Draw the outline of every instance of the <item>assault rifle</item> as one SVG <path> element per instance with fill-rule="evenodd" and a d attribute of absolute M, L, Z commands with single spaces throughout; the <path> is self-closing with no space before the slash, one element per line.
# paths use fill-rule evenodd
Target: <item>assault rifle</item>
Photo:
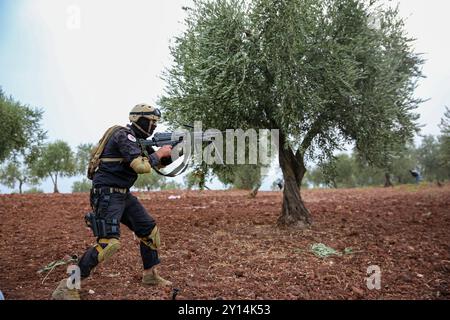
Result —
<path fill-rule="evenodd" d="M 211 139 L 215 137 L 217 133 L 212 133 L 206 134 L 202 132 L 181 132 L 167 132 L 155 133 L 151 139 L 139 139 L 138 142 L 142 147 L 148 146 L 153 147 L 161 147 L 166 145 L 170 145 L 174 147 L 183 142 L 186 135 L 189 134 L 192 139 L 199 139 L 204 142 L 211 143 Z M 173 169 L 167 174 L 160 171 L 156 168 L 154 169 L 158 174 L 169 177 L 173 177 L 178 175 L 182 173 L 187 169 L 191 156 L 191 152 L 189 150 L 187 154 L 183 154 L 183 150 L 180 150 L 179 156 L 184 156 L 183 161 L 174 169 Z M 193 129 L 194 127 L 187 125 L 183 125 L 188 128 Z"/>
<path fill-rule="evenodd" d="M 187 133 L 185 132 L 159 132 L 154 134 L 152 138 L 148 140 L 146 139 L 139 139 L 139 143 L 143 146 L 160 147 L 167 145 L 171 145 L 173 147 L 182 142 L 184 138 Z M 190 132 L 191 137 L 199 139 L 205 142 L 211 142 L 210 139 L 215 137 L 216 133 L 206 134 L 202 132 Z M 191 128 L 195 128 L 189 125 L 184 125 L 184 127 Z"/>
<path fill-rule="evenodd" d="M 144 139 L 139 139 L 139 143 L 143 146 L 160 147 L 167 145 L 171 145 L 173 147 L 182 142 L 184 138 L 182 134 L 178 135 L 179 134 L 174 134 L 171 132 L 161 132 L 159 133 L 155 133 L 152 138 L 148 140 Z"/>

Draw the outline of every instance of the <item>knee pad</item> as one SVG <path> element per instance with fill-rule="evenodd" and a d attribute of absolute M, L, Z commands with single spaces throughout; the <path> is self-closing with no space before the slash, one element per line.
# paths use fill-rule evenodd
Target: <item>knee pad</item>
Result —
<path fill-rule="evenodd" d="M 142 242 L 149 247 L 154 250 L 157 250 L 160 246 L 160 238 L 159 229 L 157 225 L 155 225 L 150 234 L 146 236 L 142 237 L 140 237 L 141 242 Z"/>
<path fill-rule="evenodd" d="M 118 239 L 114 238 L 108 239 L 104 238 L 100 238 L 102 239 L 99 239 L 97 244 L 95 248 L 98 252 L 98 262 L 102 262 L 107 260 L 113 255 L 120 249 L 120 242 Z"/>

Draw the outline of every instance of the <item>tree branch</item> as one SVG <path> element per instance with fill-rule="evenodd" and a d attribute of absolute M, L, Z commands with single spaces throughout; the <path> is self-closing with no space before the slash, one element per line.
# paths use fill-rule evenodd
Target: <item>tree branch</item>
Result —
<path fill-rule="evenodd" d="M 54 184 L 54 179 L 52 174 L 49 174 L 49 175 L 51 179 L 53 184 Z"/>
<path fill-rule="evenodd" d="M 320 133 L 321 129 L 321 121 L 323 120 L 320 115 L 319 117 L 312 125 L 310 129 L 307 133 L 295 155 L 298 160 L 302 160 L 303 162 L 303 156 L 306 151 L 310 146 L 314 138 Z"/>

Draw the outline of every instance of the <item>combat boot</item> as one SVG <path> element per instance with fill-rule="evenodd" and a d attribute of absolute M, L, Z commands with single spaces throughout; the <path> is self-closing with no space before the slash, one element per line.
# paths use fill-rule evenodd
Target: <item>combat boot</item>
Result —
<path fill-rule="evenodd" d="M 69 289 L 67 286 L 67 279 L 62 279 L 64 280 L 61 280 L 57 287 L 52 294 L 52 299 L 55 300 L 81 300 L 79 293 L 77 289 Z"/>
<path fill-rule="evenodd" d="M 146 285 L 163 286 L 171 286 L 172 284 L 173 283 L 165 279 L 158 275 L 158 273 L 156 269 L 152 269 L 149 273 L 144 273 L 143 276 L 142 283 Z"/>

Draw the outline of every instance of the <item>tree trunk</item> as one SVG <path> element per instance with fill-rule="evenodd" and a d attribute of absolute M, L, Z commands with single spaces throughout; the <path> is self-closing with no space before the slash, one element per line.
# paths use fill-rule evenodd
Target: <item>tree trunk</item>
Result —
<path fill-rule="evenodd" d="M 57 185 L 58 175 L 55 175 L 54 184 L 54 193 L 59 193 L 58 187 Z"/>
<path fill-rule="evenodd" d="M 390 178 L 390 174 L 389 173 L 385 173 L 385 183 L 384 187 L 393 187 L 393 185 Z"/>
<path fill-rule="evenodd" d="M 304 204 L 300 192 L 300 188 L 302 180 L 306 172 L 302 153 L 295 156 L 291 148 L 284 149 L 284 140 L 280 137 L 279 163 L 283 173 L 284 180 L 283 201 L 281 214 L 277 222 L 279 226 L 296 226 L 301 228 L 305 228 L 312 224 L 311 214 Z"/>
<path fill-rule="evenodd" d="M 22 191 L 23 181 L 21 180 L 19 180 L 19 194 L 20 194 L 24 193 Z"/>
<path fill-rule="evenodd" d="M 255 198 L 258 192 L 260 187 L 261 187 L 261 185 L 259 182 L 251 191 L 249 194 L 250 199 L 251 198 Z"/>

